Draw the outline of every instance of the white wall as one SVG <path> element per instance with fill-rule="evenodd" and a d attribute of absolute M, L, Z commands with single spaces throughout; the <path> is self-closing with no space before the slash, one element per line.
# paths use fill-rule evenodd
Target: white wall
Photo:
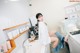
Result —
<path fill-rule="evenodd" d="M 6 28 L 20 24 L 25 23 L 23 22 L 27 22 L 27 20 L 30 16 L 30 13 L 29 4 L 27 0 L 11 1 L 7 0 L 0 0 L 0 44 L 4 43 L 6 40 L 6 35 L 4 34 L 3 29 Z M 26 39 L 26 35 L 24 35 L 20 38 L 19 38 L 16 40 L 14 41 L 19 42 L 17 43 L 21 45 L 21 44 L 24 39 Z M 19 51 L 17 49 L 14 51 Z M 13 53 L 17 53 L 15 52 L 13 51 Z M 22 41 L 19 41 L 20 40 Z"/>
<path fill-rule="evenodd" d="M 64 7 L 74 4 L 74 2 L 72 3 L 68 1 L 70 0 L 31 0 L 30 4 L 31 3 L 32 4 L 31 8 L 32 12 L 32 17 L 34 15 L 35 17 L 36 13 L 42 13 L 44 15 L 45 21 L 46 21 L 48 25 L 50 30 L 54 29 L 52 30 L 58 30 L 58 26 L 63 19 L 64 19 L 65 15 Z"/>

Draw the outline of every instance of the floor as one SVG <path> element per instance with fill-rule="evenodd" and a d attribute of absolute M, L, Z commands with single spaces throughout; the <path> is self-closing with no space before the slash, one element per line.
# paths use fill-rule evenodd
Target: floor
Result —
<path fill-rule="evenodd" d="M 35 41 L 29 44 L 26 44 L 27 42 L 25 43 L 27 46 L 25 46 L 27 51 L 25 53 L 41 53 L 41 51 L 42 51 L 42 53 L 52 53 L 52 52 L 49 52 L 50 50 L 48 46 L 48 50 L 46 50 L 46 52 L 43 51 L 42 50 L 44 50 L 44 47 L 40 45 L 37 41 Z M 69 53 L 69 51 L 67 50 L 66 46 L 64 46 L 64 48 L 60 50 L 60 52 L 59 53 Z M 28 47 L 28 46 L 30 46 Z"/>
<path fill-rule="evenodd" d="M 69 53 L 69 52 L 66 47 L 62 49 L 61 49 L 59 53 Z"/>
<path fill-rule="evenodd" d="M 58 52 L 61 53 L 70 53 L 68 50 L 66 44 L 63 49 L 62 47 L 62 49 Z M 53 53 L 55 52 L 50 52 Z"/>
<path fill-rule="evenodd" d="M 26 48 L 26 52 L 25 53 L 50 53 L 49 51 L 51 50 L 49 49 L 50 47 L 47 46 L 43 46 L 39 43 L 39 41 L 36 40 L 36 41 L 30 43 L 29 42 L 25 42 L 25 48 Z M 45 51 L 46 48 L 46 51 Z M 28 43 L 28 44 L 27 44 Z M 48 48 L 48 49 L 47 49 Z"/>

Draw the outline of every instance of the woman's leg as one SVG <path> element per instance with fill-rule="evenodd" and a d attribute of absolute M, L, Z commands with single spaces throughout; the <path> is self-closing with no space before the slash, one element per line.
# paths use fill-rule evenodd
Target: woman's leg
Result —
<path fill-rule="evenodd" d="M 56 48 L 58 44 L 59 40 L 57 37 L 50 37 L 51 39 L 53 49 L 54 48 Z"/>

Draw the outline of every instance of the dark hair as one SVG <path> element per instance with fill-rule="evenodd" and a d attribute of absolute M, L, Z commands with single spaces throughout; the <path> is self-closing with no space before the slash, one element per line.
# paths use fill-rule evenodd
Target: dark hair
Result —
<path fill-rule="evenodd" d="M 37 13 L 36 15 L 36 19 L 40 18 L 38 17 L 40 16 L 44 16 L 40 13 Z"/>

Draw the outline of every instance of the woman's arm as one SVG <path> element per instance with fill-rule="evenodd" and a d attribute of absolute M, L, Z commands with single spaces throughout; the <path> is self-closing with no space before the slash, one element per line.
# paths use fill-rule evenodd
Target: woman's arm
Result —
<path fill-rule="evenodd" d="M 49 36 L 52 37 L 57 36 L 55 35 L 56 31 L 49 31 Z"/>

